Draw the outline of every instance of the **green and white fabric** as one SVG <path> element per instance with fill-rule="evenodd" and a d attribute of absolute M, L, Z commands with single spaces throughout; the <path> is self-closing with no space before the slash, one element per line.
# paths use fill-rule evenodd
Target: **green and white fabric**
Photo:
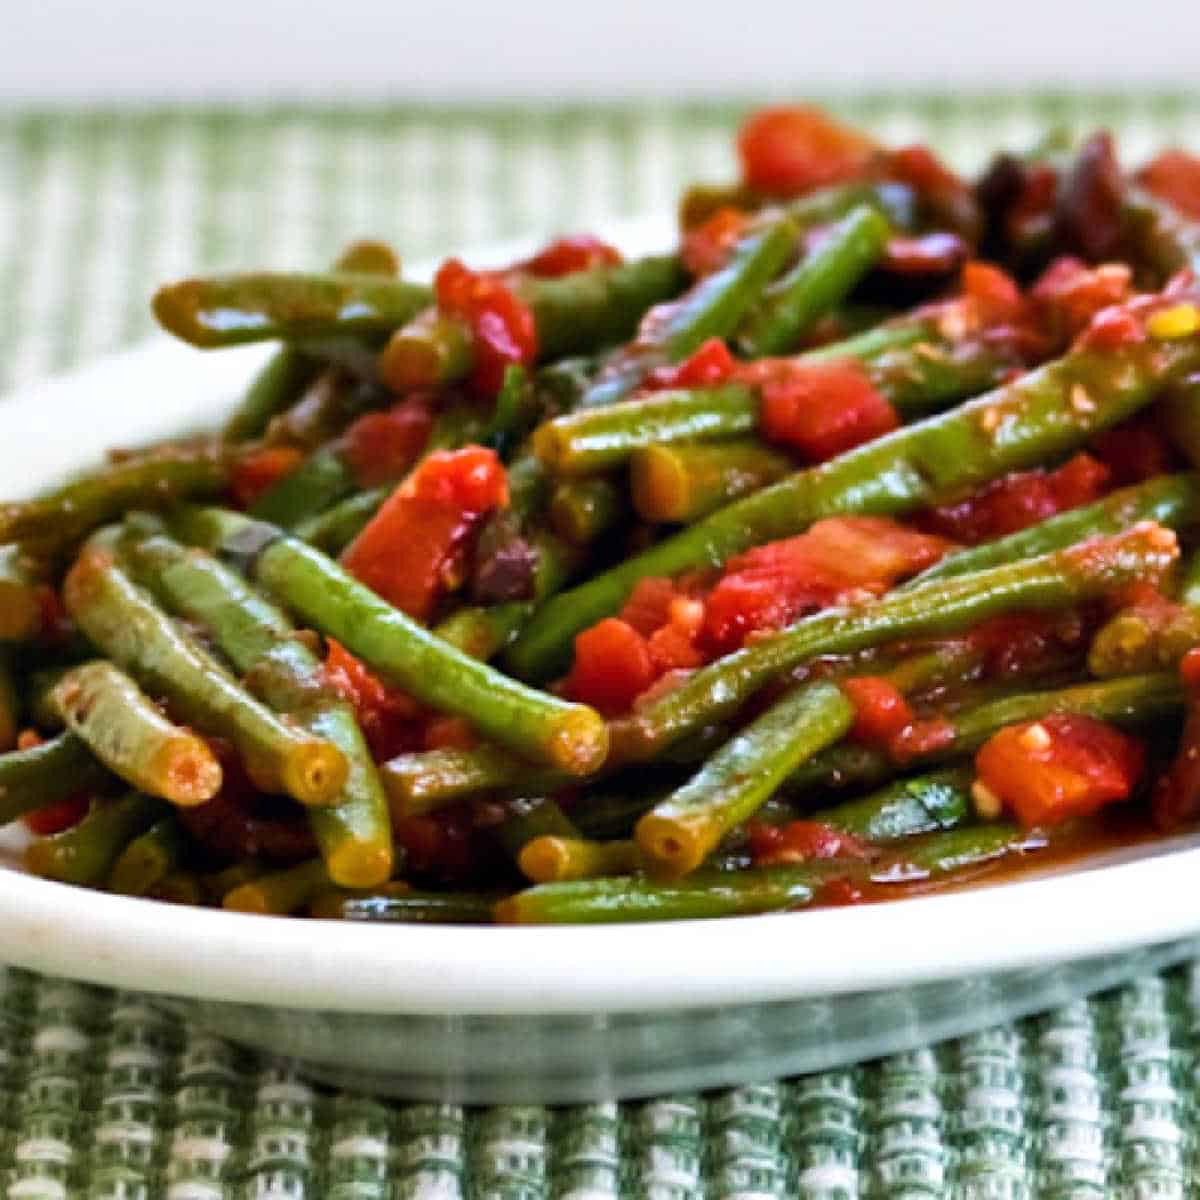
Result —
<path fill-rule="evenodd" d="M 1200 1029 L 1200 964 L 1016 1025 L 854 1068 L 719 1093 L 555 1110 L 393 1103 L 313 1088 L 285 1064 L 261 1061 L 161 1012 L 145 999 L 0 969 L 0 1195 L 16 1200 L 748 1200 L 1164 1198 L 1196 1195 Z M 729 137 L 741 105 L 646 109 L 418 109 L 0 113 L 0 392 L 138 341 L 151 332 L 146 300 L 156 281 L 192 272 L 255 266 L 320 267 L 354 236 L 386 237 L 414 262 L 497 239 L 584 228 L 669 208 L 685 180 L 731 176 Z M 1200 95 L 1008 98 L 870 97 L 835 105 L 894 143 L 926 138 L 962 167 L 978 167 L 995 145 L 1028 146 L 1048 127 L 1113 125 L 1130 160 L 1170 143 L 1200 145 Z"/>

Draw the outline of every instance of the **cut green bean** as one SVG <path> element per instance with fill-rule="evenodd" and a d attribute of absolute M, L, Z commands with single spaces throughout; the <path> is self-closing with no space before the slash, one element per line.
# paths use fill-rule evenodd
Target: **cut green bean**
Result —
<path fill-rule="evenodd" d="M 205 740 L 171 723 L 129 677 L 108 662 L 94 661 L 68 670 L 53 688 L 51 698 L 66 725 L 108 769 L 138 790 L 183 806 L 200 804 L 215 796 L 222 783 L 222 768 Z"/>
<path fill-rule="evenodd" d="M 628 840 L 598 842 L 583 838 L 546 834 L 525 843 L 518 857 L 518 864 L 523 874 L 534 884 L 539 884 L 626 874 L 639 869 L 641 861 L 640 850 L 635 842 Z"/>
<path fill-rule="evenodd" d="M 567 668 L 575 635 L 618 609 L 640 579 L 714 566 L 755 544 L 795 535 L 820 517 L 842 513 L 898 514 L 922 507 L 1011 471 L 1031 466 L 1048 457 L 1066 453 L 1144 406 L 1174 375 L 1192 369 L 1200 355 L 1200 339 L 1185 339 L 1171 343 L 1135 345 L 1111 352 L 1081 348 L 957 409 L 925 419 L 788 478 L 721 509 L 642 553 L 545 603 L 505 657 L 517 676 L 544 680 Z"/>
<path fill-rule="evenodd" d="M 25 641 L 34 637 L 40 632 L 42 624 L 42 609 L 37 578 L 17 546 L 0 546 L 0 641 Z"/>
<path fill-rule="evenodd" d="M 333 805 L 311 808 L 307 816 L 332 881 L 342 886 L 372 887 L 391 876 L 394 850 L 386 798 L 352 709 L 327 686 L 319 658 L 295 636 L 294 626 L 280 610 L 249 586 L 237 573 L 203 552 L 188 550 L 161 534 L 140 537 L 135 526 L 121 541 L 121 553 L 140 579 L 174 612 L 205 628 L 254 694 L 305 729 L 339 747 L 348 765 L 346 780 Z"/>
<path fill-rule="evenodd" d="M 112 550 L 103 538 L 87 545 L 69 572 L 63 589 L 67 608 L 90 639 L 143 686 L 167 697 L 177 713 L 201 730 L 227 738 L 236 746 L 257 785 L 267 791 L 284 791 L 306 804 L 329 804 L 341 790 L 348 772 L 345 757 L 334 744 L 288 725 L 249 694 L 196 642 L 180 631 L 116 564 Z"/>
<path fill-rule="evenodd" d="M 147 895 L 161 884 L 175 869 L 179 862 L 185 847 L 185 836 L 174 816 L 167 816 L 157 822 L 127 845 L 115 862 L 107 880 L 107 888 L 120 894 L 139 896 Z"/>
<path fill-rule="evenodd" d="M 873 794 L 813 813 L 808 819 L 828 825 L 872 843 L 896 842 L 917 835 L 954 828 L 968 820 L 973 812 L 970 791 L 974 778 L 973 768 L 954 766 L 888 784 Z"/>
<path fill-rule="evenodd" d="M 6 824 L 25 814 L 104 786 L 111 778 L 78 737 L 68 731 L 37 746 L 0 755 L 0 824 Z"/>
<path fill-rule="evenodd" d="M 314 900 L 311 911 L 314 917 L 366 922 L 414 924 L 434 923 L 490 924 L 496 896 L 481 893 L 423 891 L 406 888 L 381 894 L 325 893 Z"/>
<path fill-rule="evenodd" d="M 502 803 L 503 818 L 490 829 L 493 839 L 515 863 L 519 863 L 521 854 L 531 842 L 548 837 L 575 839 L 579 837 L 579 832 L 554 799 L 547 796 L 516 797 Z"/>
<path fill-rule="evenodd" d="M 636 828 L 636 842 L 654 869 L 675 877 L 695 870 L 731 829 L 747 820 L 778 786 L 802 762 L 843 736 L 854 721 L 854 706 L 834 683 L 818 682 L 794 688 L 725 744 L 692 778 L 641 819 Z"/>
<path fill-rule="evenodd" d="M 563 480 L 556 484 L 551 491 L 547 508 L 547 518 L 554 531 L 572 546 L 581 547 L 589 545 L 618 524 L 627 511 L 627 501 L 623 489 L 613 480 L 602 477 Z"/>
<path fill-rule="evenodd" d="M 25 851 L 25 865 L 34 875 L 78 886 L 95 886 L 107 879 L 120 854 L 130 843 L 164 815 L 164 806 L 161 801 L 133 792 L 119 798 L 96 802 L 90 812 L 76 825 L 61 833 L 35 841 Z"/>
<path fill-rule="evenodd" d="M 761 301 L 750 313 L 739 332 L 738 341 L 743 352 L 751 358 L 779 354 L 794 347 L 801 335 L 818 319 L 845 297 L 880 258 L 890 233 L 889 223 L 875 208 L 865 205 L 854 209 L 829 229 L 824 240 L 790 272 L 764 292 Z"/>
<path fill-rule="evenodd" d="M 390 334 L 428 305 L 432 295 L 428 286 L 366 273 L 299 274 L 262 272 L 184 280 L 158 289 L 153 299 L 153 312 L 165 330 L 200 348 L 212 348 L 273 339 L 291 341 Z"/>
<path fill-rule="evenodd" d="M 350 496 L 317 515 L 305 519 L 297 523 L 294 532 L 303 540 L 331 555 L 337 555 L 357 536 L 375 514 L 393 490 L 390 486 L 379 486 Z"/>
<path fill-rule="evenodd" d="M 330 882 L 323 862 L 318 858 L 286 869 L 261 875 L 226 892 L 222 900 L 222 907 L 227 910 L 264 915 L 287 915 L 304 909 L 315 896 L 328 887 Z"/>
<path fill-rule="evenodd" d="M 446 645 L 412 619 L 387 604 L 326 556 L 274 527 L 225 510 L 193 509 L 181 512 L 177 519 L 182 538 L 233 556 L 246 565 L 257 581 L 304 619 L 334 638 L 383 676 L 437 710 L 469 719 L 484 735 L 530 759 L 575 774 L 588 774 L 602 763 L 607 752 L 607 730 L 602 718 L 587 706 L 570 703 L 528 687 Z"/>

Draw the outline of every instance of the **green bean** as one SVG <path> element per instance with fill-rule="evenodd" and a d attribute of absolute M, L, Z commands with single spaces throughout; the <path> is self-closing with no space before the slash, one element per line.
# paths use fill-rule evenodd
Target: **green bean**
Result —
<path fill-rule="evenodd" d="M 751 644 L 696 671 L 675 688 L 613 727 L 612 759 L 648 760 L 688 733 L 736 713 L 744 702 L 767 682 L 807 660 L 823 654 L 848 653 L 916 636 L 936 636 L 965 629 L 994 614 L 1020 609 L 1058 609 L 1103 595 L 1122 585 L 1166 570 L 1178 554 L 1175 536 L 1160 526 L 1142 523 L 1127 532 L 1037 557 L 891 594 L 855 607 L 827 609 L 776 632 L 760 634 Z"/>
<path fill-rule="evenodd" d="M 470 657 L 483 661 L 489 661 L 512 642 L 535 609 L 532 601 L 512 601 L 489 606 L 466 606 L 455 611 L 435 627 L 434 632 L 438 638 Z"/>
<path fill-rule="evenodd" d="M 110 778 L 86 747 L 73 733 L 63 733 L 57 737 L 28 749 L 13 751 L 0 755 L 0 824 L 6 824 L 25 814 L 54 804 L 62 800 L 103 786 Z"/>
<path fill-rule="evenodd" d="M 552 529 L 569 544 L 576 547 L 587 546 L 618 524 L 627 511 L 627 501 L 624 492 L 615 481 L 602 477 L 561 480 L 551 491 L 547 509 L 547 518 Z"/>
<path fill-rule="evenodd" d="M 341 446 L 334 442 L 316 450 L 295 469 L 276 482 L 254 501 L 249 510 L 253 515 L 291 529 L 303 521 L 315 518 L 355 489 L 353 470 L 343 455 Z"/>
<path fill-rule="evenodd" d="M 751 232 L 738 243 L 726 266 L 695 283 L 678 301 L 649 310 L 634 342 L 625 352 L 615 355 L 581 399 L 580 408 L 601 407 L 622 398 L 639 385 L 649 370 L 660 363 L 682 361 L 710 337 L 726 337 L 732 334 L 752 304 L 795 249 L 796 229 L 790 220 L 778 219 L 762 229 Z"/>
<path fill-rule="evenodd" d="M 786 204 L 785 211 L 803 230 L 839 219 L 860 205 L 871 205 L 900 229 L 915 230 L 919 212 L 918 199 L 913 189 L 905 184 L 888 182 L 878 183 L 853 182 L 820 188 Z M 680 207 L 680 225 L 685 231 L 700 223 L 724 206 L 750 211 L 761 209 L 771 199 L 742 184 L 732 185 L 693 185 L 685 191 Z"/>
<path fill-rule="evenodd" d="M 121 798 L 97 802 L 83 820 L 66 831 L 33 842 L 25 851 L 25 865 L 33 874 L 78 886 L 96 886 L 106 880 L 119 856 L 129 843 L 163 816 L 164 808 L 161 802 L 132 791 Z"/>
<path fill-rule="evenodd" d="M 1141 408 L 1175 374 L 1188 371 L 1200 354 L 1200 339 L 1150 345 L 1146 342 L 1112 352 L 1081 348 L 959 408 L 926 419 L 798 473 L 722 509 L 616 567 L 548 601 L 506 655 L 509 665 L 521 678 L 546 679 L 568 664 L 574 635 L 618 609 L 638 581 L 649 576 L 673 576 L 687 570 L 717 565 L 750 546 L 800 533 L 819 517 L 843 513 L 898 514 L 925 506 L 1009 472 L 1067 452 Z"/>
<path fill-rule="evenodd" d="M 644 446 L 634 451 L 630 459 L 630 489 L 635 509 L 644 520 L 655 522 L 689 523 L 718 508 L 780 479 L 794 470 L 794 462 L 787 456 L 755 439 L 747 438 L 713 443 Z"/>
<path fill-rule="evenodd" d="M 320 659 L 299 640 L 289 619 L 229 568 L 203 552 L 188 550 L 161 534 L 141 537 L 134 526 L 121 541 L 120 552 L 139 578 L 174 612 L 205 628 L 254 694 L 313 735 L 325 738 L 339 749 L 349 764 L 345 782 L 333 805 L 309 809 L 308 819 L 332 881 L 352 887 L 374 886 L 390 876 L 394 860 L 389 813 L 380 781 L 352 709 L 326 685 Z"/>
<path fill-rule="evenodd" d="M 285 869 L 261 875 L 226 892 L 222 900 L 222 907 L 227 910 L 266 915 L 286 915 L 304 909 L 313 898 L 330 885 L 324 862 L 318 858 Z"/>
<path fill-rule="evenodd" d="M 1179 585 L 1179 602 L 1190 608 L 1200 608 L 1200 553 L 1193 552 L 1184 562 Z"/>
<path fill-rule="evenodd" d="M 1182 269 L 1200 267 L 1200 225 L 1186 217 L 1171 205 L 1141 188 L 1125 186 L 1122 208 L 1125 238 L 1136 261 L 1150 272 L 1156 285 L 1160 286 Z"/>
<path fill-rule="evenodd" d="M 212 348 L 273 339 L 292 341 L 390 334 L 429 304 L 432 293 L 427 286 L 365 273 L 332 272 L 327 274 L 274 273 L 264 272 L 190 279 L 163 286 L 155 294 L 152 305 L 157 320 L 168 332 L 200 348 Z"/>
<path fill-rule="evenodd" d="M 378 372 L 383 383 L 395 392 L 442 386 L 463 379 L 470 373 L 474 362 L 473 334 L 469 323 L 461 317 L 441 313 L 436 307 L 430 307 L 417 314 L 391 335 L 378 360 Z"/>
<path fill-rule="evenodd" d="M 935 581 L 990 568 L 1061 549 L 1093 537 L 1114 535 L 1141 521 L 1152 521 L 1179 530 L 1195 524 L 1200 517 L 1200 477 L 1191 473 L 1156 477 L 1145 482 L 1114 491 L 1096 502 L 1063 512 L 1027 528 L 998 539 L 951 553 L 903 585 L 907 591 Z"/>
<path fill-rule="evenodd" d="M 674 876 L 685 875 L 699 866 L 728 831 L 747 820 L 796 766 L 845 734 L 854 721 L 854 706 L 834 683 L 815 682 L 791 690 L 725 744 L 687 783 L 663 800 L 638 822 L 636 833 L 637 844 L 655 869 Z"/>
<path fill-rule="evenodd" d="M 592 474 L 624 465 L 634 450 L 647 446 L 736 436 L 754 431 L 758 424 L 758 403 L 756 390 L 739 383 L 718 387 L 659 391 L 642 399 L 628 400 L 602 408 L 587 409 L 543 423 L 534 433 L 533 446 L 538 455 L 554 474 L 575 476 Z"/>
<path fill-rule="evenodd" d="M 1185 653 L 1200 643 L 1200 611 L 1187 607 L 1162 613 L 1141 610 L 1135 606 L 1116 613 L 1094 634 L 1087 658 L 1088 672 L 1099 678 L 1170 669 L 1176 666 Z"/>
<path fill-rule="evenodd" d="M 547 834 L 533 839 L 525 844 L 518 857 L 518 864 L 523 874 L 534 884 L 593 878 L 603 876 L 627 874 L 640 868 L 641 854 L 635 842 L 628 840 L 599 842 L 582 838 Z"/>
<path fill-rule="evenodd" d="M 600 766 L 608 749 L 605 723 L 592 709 L 533 690 L 448 646 L 410 618 L 390 606 L 321 553 L 269 525 L 220 509 L 189 509 L 176 516 L 183 538 L 233 556 L 244 562 L 258 582 L 306 620 L 340 642 L 380 674 L 434 709 L 467 718 L 486 736 L 528 758 L 576 774 L 586 774 Z"/>
<path fill-rule="evenodd" d="M 554 799 L 547 796 L 517 797 L 504 801 L 501 806 L 503 818 L 489 829 L 494 840 L 514 862 L 519 862 L 521 854 L 529 843 L 547 837 L 578 838 L 579 832 Z"/>
<path fill-rule="evenodd" d="M 308 386 L 318 378 L 321 368 L 317 360 L 292 347 L 285 347 L 276 351 L 256 376 L 233 412 L 227 419 L 222 431 L 222 438 L 228 442 L 245 442 L 261 435 L 274 417 L 302 395 Z"/>
<path fill-rule="evenodd" d="M 923 878 L 940 879 L 968 867 L 982 865 L 1008 854 L 1036 847 L 1025 835 L 1005 824 L 952 830 L 914 841 L 900 858 L 877 865 L 874 878 L 870 866 L 835 860 L 803 865 L 728 871 L 704 870 L 671 882 L 624 877 L 541 884 L 499 902 L 494 908 L 495 920 L 504 923 L 535 924 L 551 923 L 578 924 L 657 920 L 699 919 L 752 914 L 803 908 L 817 899 L 824 884 L 837 877 L 886 884 Z"/>
<path fill-rule="evenodd" d="M 229 470 L 228 452 L 213 442 L 153 450 L 80 476 L 65 486 L 36 499 L 0 504 L 0 543 L 24 542 L 48 553 L 66 548 L 96 527 L 114 519 L 131 507 L 160 508 L 182 498 L 212 497 L 220 493 L 227 482 Z"/>
<path fill-rule="evenodd" d="M 168 872 L 153 885 L 147 894 L 150 898 L 168 903 L 192 906 L 198 906 L 204 901 L 205 895 L 199 876 L 193 872 L 176 869 Z"/>
<path fill-rule="evenodd" d="M 337 368 L 329 368 L 322 372 L 298 400 L 270 422 L 262 441 L 268 447 L 290 447 L 310 453 L 341 434 L 351 422 L 366 413 L 386 406 L 393 399 L 380 388 L 356 380 Z"/>
<path fill-rule="evenodd" d="M 1200 466 L 1200 372 L 1178 380 L 1167 389 L 1155 405 L 1155 413 L 1160 425 L 1193 467 Z"/>
<path fill-rule="evenodd" d="M 290 726 L 256 700 L 205 651 L 171 622 L 117 565 L 107 539 L 89 542 L 69 572 L 63 589 L 66 606 L 83 631 L 117 664 L 124 667 L 144 686 L 167 697 L 178 714 L 204 731 L 226 737 L 238 749 L 253 780 L 265 791 L 283 790 L 305 804 L 329 804 L 345 784 L 347 760 L 337 746 Z"/>
<path fill-rule="evenodd" d="M 934 747 L 922 750 L 903 763 L 905 769 L 939 764 L 970 755 L 1003 726 L 1035 720 L 1056 713 L 1080 714 L 1134 729 L 1154 726 L 1156 722 L 1175 717 L 1183 708 L 1183 690 L 1176 673 L 1119 677 L 1056 689 L 1022 693 L 990 700 L 948 716 L 943 738 Z M 884 753 L 876 749 L 845 744 L 822 753 L 800 767 L 784 784 L 786 794 L 803 794 L 815 788 L 878 784 L 895 775 L 900 768 Z"/>
<path fill-rule="evenodd" d="M 173 816 L 167 816 L 157 822 L 129 843 L 116 860 L 108 877 L 106 888 L 120 894 L 140 896 L 149 894 L 175 869 L 182 855 L 186 840 L 178 822 Z"/>
<path fill-rule="evenodd" d="M 303 540 L 331 555 L 339 554 L 363 529 L 392 491 L 391 486 L 379 486 L 350 496 L 318 514 L 297 522 L 294 532 Z"/>
<path fill-rule="evenodd" d="M 869 842 L 893 842 L 917 835 L 956 827 L 969 819 L 973 812 L 970 791 L 975 776 L 972 768 L 955 766 L 892 782 L 870 795 L 813 813 L 809 819 L 831 826 Z"/>
<path fill-rule="evenodd" d="M 17 546 L 0 546 L 0 641 L 25 641 L 34 637 L 40 632 L 42 624 L 42 609 L 36 577 Z"/>
<path fill-rule="evenodd" d="M 215 796 L 222 783 L 222 768 L 205 740 L 171 723 L 129 677 L 108 662 L 94 661 L 68 670 L 54 687 L 50 697 L 66 725 L 107 768 L 138 790 L 183 806 L 199 805 Z"/>
<path fill-rule="evenodd" d="M 495 896 L 477 893 L 420 891 L 406 888 L 381 894 L 325 893 L 314 900 L 311 911 L 314 917 L 367 922 L 392 923 L 436 923 L 491 924 Z"/>
<path fill-rule="evenodd" d="M 785 276 L 766 290 L 759 303 L 748 315 L 738 335 L 739 347 L 751 358 L 781 353 L 793 347 L 799 338 L 812 324 L 846 296 L 882 255 L 891 229 L 887 221 L 874 207 L 863 205 L 852 210 L 828 231 L 826 238 Z"/>

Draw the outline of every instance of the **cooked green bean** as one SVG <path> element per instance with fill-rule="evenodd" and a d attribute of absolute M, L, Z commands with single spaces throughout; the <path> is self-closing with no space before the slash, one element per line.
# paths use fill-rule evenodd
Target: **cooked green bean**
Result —
<path fill-rule="evenodd" d="M 120 854 L 130 843 L 164 815 L 164 805 L 159 801 L 132 791 L 118 799 L 97 801 L 82 821 L 65 831 L 34 842 L 26 848 L 24 861 L 27 868 L 36 875 L 79 886 L 95 886 L 107 879 Z"/>
<path fill-rule="evenodd" d="M 111 779 L 79 738 L 67 731 L 50 740 L 27 749 L 13 751 L 0 755 L 0 824 L 6 824 L 25 814 L 104 786 Z"/>
<path fill-rule="evenodd" d="M 94 661 L 68 670 L 53 688 L 51 698 L 68 729 L 75 733 L 105 766 L 136 789 L 180 805 L 196 805 L 212 798 L 221 786 L 223 776 L 220 764 L 204 739 L 171 723 L 129 677 L 108 662 Z"/>
<path fill-rule="evenodd" d="M 522 872 L 533 884 L 539 884 L 626 874 L 639 869 L 641 862 L 640 850 L 634 841 L 626 840 L 597 842 L 583 838 L 546 834 L 528 841 L 520 851 L 518 862 Z"/>
<path fill-rule="evenodd" d="M 221 903 L 225 909 L 244 913 L 286 915 L 304 909 L 315 896 L 328 887 L 330 882 L 323 861 L 316 859 L 279 871 L 260 875 L 226 892 Z"/>
<path fill-rule="evenodd" d="M 400 888 L 381 894 L 363 894 L 327 892 L 314 899 L 311 910 L 314 917 L 378 923 L 435 923 L 490 924 L 496 896 L 469 892 L 437 892 Z"/>
<path fill-rule="evenodd" d="M 627 510 L 627 502 L 624 491 L 614 480 L 602 477 L 562 480 L 553 486 L 547 506 L 547 518 L 554 531 L 572 546 L 581 547 L 589 545 L 620 522 Z"/>
<path fill-rule="evenodd" d="M 174 816 L 167 816 L 157 822 L 129 843 L 116 860 L 108 877 L 107 886 L 114 892 L 129 895 L 146 895 L 159 886 L 177 867 L 186 843 L 183 831 Z"/>
<path fill-rule="evenodd" d="M 0 546 L 0 641 L 25 641 L 37 635 L 42 627 L 42 607 L 36 578 L 17 546 Z"/>
<path fill-rule="evenodd" d="M 89 638 L 119 665 L 128 670 L 140 684 L 166 696 L 177 712 L 200 729 L 227 738 L 237 747 L 253 780 L 266 791 L 284 791 L 306 804 L 328 804 L 338 795 L 346 779 L 347 765 L 343 753 L 330 742 L 292 727 L 256 700 L 205 651 L 171 622 L 116 564 L 112 549 L 101 539 L 86 546 L 68 574 L 63 590 L 67 608 Z"/>

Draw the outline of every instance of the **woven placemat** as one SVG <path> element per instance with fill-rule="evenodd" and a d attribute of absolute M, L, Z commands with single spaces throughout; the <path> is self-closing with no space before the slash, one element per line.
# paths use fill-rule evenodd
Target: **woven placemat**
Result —
<path fill-rule="evenodd" d="M 394 1104 L 313 1088 L 285 1064 L 262 1062 L 158 1011 L 150 1000 L 12 972 L 0 973 L 0 1187 L 8 1198 L 399 1200 L 649 1197 L 653 1200 L 892 1197 L 1182 1197 L 1194 1194 L 1200 967 L 1191 967 L 1023 1023 L 851 1069 L 711 1095 L 555 1110 L 524 1106 L 469 1111 L 450 1105 Z M 744 105 L 641 109 L 418 109 L 0 113 L 0 392 L 139 340 L 152 331 L 145 300 L 157 280 L 201 270 L 255 266 L 318 267 L 354 236 L 385 236 L 414 260 L 531 232 L 599 228 L 608 220 L 668 209 L 683 181 L 731 176 L 730 134 Z M 996 144 L 1030 145 L 1046 127 L 1112 125 L 1133 160 L 1166 143 L 1200 144 L 1200 95 L 862 98 L 834 105 L 894 142 L 926 138 L 962 167 L 977 167 Z"/>

